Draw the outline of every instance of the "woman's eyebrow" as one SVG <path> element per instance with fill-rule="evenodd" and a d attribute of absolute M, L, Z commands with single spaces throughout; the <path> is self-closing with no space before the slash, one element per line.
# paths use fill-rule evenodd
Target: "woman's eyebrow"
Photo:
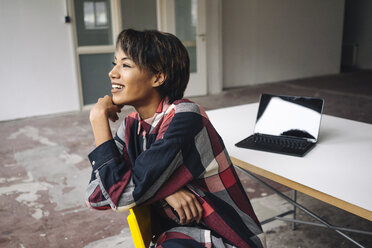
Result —
<path fill-rule="evenodd" d="M 131 60 L 131 59 L 127 57 L 124 57 L 120 59 L 122 61 L 127 60 Z M 114 58 L 115 62 L 117 59 L 116 55 Z"/>

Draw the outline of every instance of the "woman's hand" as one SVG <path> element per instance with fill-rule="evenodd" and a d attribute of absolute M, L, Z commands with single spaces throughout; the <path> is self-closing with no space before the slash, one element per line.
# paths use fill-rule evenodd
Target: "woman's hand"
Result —
<path fill-rule="evenodd" d="M 97 119 L 106 118 L 104 119 L 109 119 L 114 122 L 119 119 L 117 113 L 120 113 L 123 106 L 124 105 L 115 105 L 112 101 L 112 97 L 108 95 L 104 96 L 106 97 L 100 98 L 99 98 L 97 102 L 91 110 L 90 113 L 90 120 L 93 121 Z"/>
<path fill-rule="evenodd" d="M 199 223 L 202 217 L 203 210 L 200 203 L 199 202 L 196 197 L 193 193 L 185 189 L 180 189 L 180 190 L 169 196 L 164 199 L 177 213 L 179 217 L 180 221 L 180 224 L 188 224 L 194 220 L 198 223 Z"/>
<path fill-rule="evenodd" d="M 108 120 L 115 121 L 119 119 L 117 112 L 119 114 L 123 105 L 120 106 L 113 104 L 111 96 L 106 95 L 105 97 L 99 98 L 97 102 L 91 110 L 90 113 L 90 120 L 95 140 L 96 146 L 98 146 L 103 143 L 113 138 L 111 132 L 110 126 Z"/>

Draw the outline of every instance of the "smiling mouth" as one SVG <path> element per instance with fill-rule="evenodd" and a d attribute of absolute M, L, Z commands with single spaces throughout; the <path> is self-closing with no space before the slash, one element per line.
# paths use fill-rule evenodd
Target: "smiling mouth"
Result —
<path fill-rule="evenodd" d="M 121 91 L 124 87 L 123 85 L 116 84 L 112 84 L 112 90 L 111 90 L 113 93 Z"/>
<path fill-rule="evenodd" d="M 123 88 L 124 88 L 124 86 L 119 84 L 114 84 L 110 87 L 112 87 L 112 89 L 116 89 L 119 90 Z"/>

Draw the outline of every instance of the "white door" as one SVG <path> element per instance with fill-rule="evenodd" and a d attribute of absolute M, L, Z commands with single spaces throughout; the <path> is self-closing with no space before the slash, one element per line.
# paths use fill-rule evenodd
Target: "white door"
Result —
<path fill-rule="evenodd" d="M 160 29 L 163 31 L 175 34 L 183 43 L 189 52 L 190 60 L 190 80 L 184 96 L 198 96 L 207 94 L 206 50 L 206 4 L 205 0 L 160 0 L 160 9 L 161 22 Z"/>
<path fill-rule="evenodd" d="M 112 69 L 112 62 L 114 58 L 115 46 L 115 39 L 121 30 L 127 28 L 132 28 L 140 30 L 147 29 L 158 29 L 157 5 L 157 1 L 139 0 L 73 0 L 73 5 L 74 19 L 76 34 L 76 49 L 78 70 L 80 74 L 81 101 L 81 105 L 89 108 L 96 102 L 98 98 L 110 93 L 111 89 L 111 84 L 107 73 Z"/>

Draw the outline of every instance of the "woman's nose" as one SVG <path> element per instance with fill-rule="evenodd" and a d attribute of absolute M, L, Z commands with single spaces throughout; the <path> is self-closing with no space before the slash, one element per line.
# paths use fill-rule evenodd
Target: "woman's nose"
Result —
<path fill-rule="evenodd" d="M 119 77 L 119 74 L 115 68 L 115 65 L 113 69 L 112 67 L 112 69 L 109 73 L 109 77 L 115 79 Z"/>

